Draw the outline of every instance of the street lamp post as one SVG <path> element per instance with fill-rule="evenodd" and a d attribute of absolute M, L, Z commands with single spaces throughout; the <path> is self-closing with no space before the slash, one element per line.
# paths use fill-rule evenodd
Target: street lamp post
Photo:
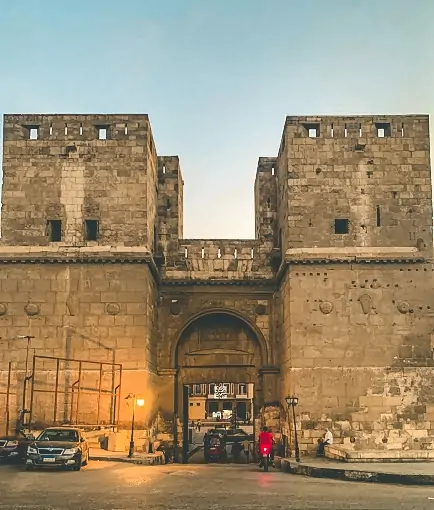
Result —
<path fill-rule="evenodd" d="M 295 411 L 295 407 L 298 403 L 298 397 L 290 396 L 284 397 L 288 407 L 288 414 L 290 405 L 292 408 L 293 419 L 294 429 L 294 438 L 295 456 L 296 462 L 300 462 L 300 455 L 298 441 L 297 433 L 296 420 Z"/>
<path fill-rule="evenodd" d="M 19 335 L 15 338 L 22 339 L 27 339 L 26 355 L 25 366 L 25 373 L 23 385 L 23 389 L 22 408 L 23 414 L 22 421 L 24 421 L 24 416 L 26 409 L 27 386 L 27 382 L 29 381 L 28 370 L 28 361 L 30 348 L 31 340 L 35 338 L 34 336 L 30 335 Z"/>
<path fill-rule="evenodd" d="M 128 457 L 131 458 L 133 457 L 135 448 L 134 438 L 135 424 L 135 409 L 136 405 L 139 407 L 143 407 L 145 402 L 143 398 L 137 398 L 137 396 L 130 393 L 125 399 L 128 403 L 128 401 L 132 400 L 133 404 L 132 405 L 132 418 L 131 433 L 129 449 Z"/>

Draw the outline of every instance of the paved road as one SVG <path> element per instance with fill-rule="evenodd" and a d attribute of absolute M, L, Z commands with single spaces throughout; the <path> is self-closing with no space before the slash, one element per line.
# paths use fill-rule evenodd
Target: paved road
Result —
<path fill-rule="evenodd" d="M 313 479 L 290 475 L 278 471 L 262 472 L 256 466 L 218 465 L 196 465 L 138 466 L 120 463 L 95 461 L 79 472 L 58 472 L 52 471 L 30 472 L 0 466 L 0 509 L 44 509 L 129 510 L 145 508 L 149 510 L 212 510 L 235 509 L 239 510 L 292 509 L 310 509 L 395 510 L 399 509 L 434 510 L 434 489 L 422 487 L 404 487 Z"/>

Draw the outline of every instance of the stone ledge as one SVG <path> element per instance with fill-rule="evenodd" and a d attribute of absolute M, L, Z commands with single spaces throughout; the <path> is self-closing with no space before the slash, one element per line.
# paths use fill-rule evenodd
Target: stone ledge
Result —
<path fill-rule="evenodd" d="M 310 248 L 296 248 L 290 249 L 285 252 L 285 262 L 291 263 L 338 262 L 351 262 L 355 263 L 366 262 L 396 262 L 411 263 L 427 261 L 432 255 L 430 250 L 423 252 L 419 251 L 416 247 L 349 247 L 321 248 L 314 247 Z"/>
<path fill-rule="evenodd" d="M 293 461 L 289 459 L 281 459 L 281 469 L 287 473 L 318 478 L 325 478 L 346 481 L 410 485 L 434 485 L 434 475 L 430 474 L 406 473 L 393 473 L 375 469 L 375 465 L 366 470 L 358 469 L 353 469 L 336 466 L 330 466 L 325 463 L 323 466 L 318 464 L 314 465 L 307 462 L 299 463 Z"/>
<path fill-rule="evenodd" d="M 165 464 L 165 458 L 163 452 L 159 452 L 152 454 L 135 454 L 131 459 L 124 453 L 120 454 L 115 452 L 111 452 L 98 450 L 96 452 L 91 450 L 90 455 L 90 461 L 100 461 L 119 462 L 130 463 L 140 465 L 161 465 Z"/>
<path fill-rule="evenodd" d="M 421 462 L 434 462 L 434 450 L 355 450 L 343 447 L 342 445 L 333 445 L 325 448 L 325 452 L 326 458 L 337 460 L 348 463 L 355 462 L 359 463 L 363 462 L 376 463 Z"/>

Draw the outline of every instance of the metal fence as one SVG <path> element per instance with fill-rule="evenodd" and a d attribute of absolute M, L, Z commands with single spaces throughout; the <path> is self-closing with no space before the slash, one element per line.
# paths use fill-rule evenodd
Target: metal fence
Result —
<path fill-rule="evenodd" d="M 0 428 L 1 433 L 3 433 L 3 428 L 5 436 L 8 434 L 11 420 L 10 417 L 11 388 L 12 366 L 12 362 L 8 362 L 8 368 L 6 374 L 6 384 L 1 383 L 0 388 L 0 417 L 2 418 L 1 423 L 5 426 Z"/>
<path fill-rule="evenodd" d="M 34 355 L 31 374 L 26 377 L 30 382 L 29 388 L 30 396 L 24 395 L 24 401 L 28 402 L 28 426 L 52 424 L 118 425 L 119 417 L 122 371 L 122 365 L 106 362 L 101 362 Z"/>

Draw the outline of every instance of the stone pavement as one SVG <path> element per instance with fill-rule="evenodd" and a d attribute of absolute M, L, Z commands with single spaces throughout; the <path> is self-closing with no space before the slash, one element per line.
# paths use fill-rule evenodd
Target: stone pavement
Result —
<path fill-rule="evenodd" d="M 434 485 L 434 462 L 426 462 L 368 463 L 364 462 L 360 463 L 353 462 L 349 463 L 320 458 L 302 458 L 300 463 L 296 463 L 294 459 L 281 459 L 280 461 L 282 470 L 297 475 L 301 475 L 319 478 L 328 478 L 340 480 L 366 482 L 389 483 L 411 485 Z"/>

